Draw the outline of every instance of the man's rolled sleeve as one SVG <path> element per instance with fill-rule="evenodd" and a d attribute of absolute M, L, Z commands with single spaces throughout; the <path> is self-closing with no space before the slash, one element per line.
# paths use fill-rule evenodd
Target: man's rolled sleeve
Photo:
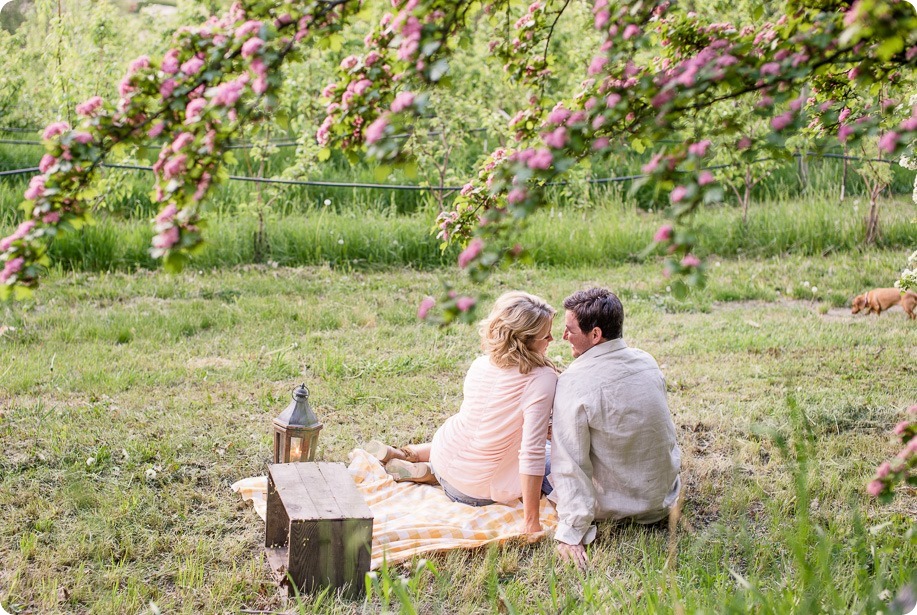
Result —
<path fill-rule="evenodd" d="M 596 529 L 592 525 L 595 513 L 596 495 L 592 479 L 593 470 L 590 458 L 590 429 L 585 405 L 575 398 L 574 391 L 568 390 L 562 376 L 558 383 L 554 409 L 552 455 L 552 480 L 555 490 L 559 520 L 554 538 L 568 544 L 587 544 L 594 539 Z"/>

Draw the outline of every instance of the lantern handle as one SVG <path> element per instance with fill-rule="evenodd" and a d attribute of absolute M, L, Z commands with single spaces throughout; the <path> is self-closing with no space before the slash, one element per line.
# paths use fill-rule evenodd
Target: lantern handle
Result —
<path fill-rule="evenodd" d="M 310 396 L 310 392 L 308 388 L 305 384 L 306 383 L 302 383 L 295 393 L 299 393 L 300 388 L 304 392 L 304 396 L 307 400 Z"/>

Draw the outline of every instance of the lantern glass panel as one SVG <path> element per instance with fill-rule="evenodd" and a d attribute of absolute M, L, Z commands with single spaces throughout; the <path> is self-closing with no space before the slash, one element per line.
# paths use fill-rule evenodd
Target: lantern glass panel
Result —
<path fill-rule="evenodd" d="M 301 461 L 302 454 L 303 450 L 303 438 L 299 437 L 291 437 L 290 442 L 290 451 L 289 460 L 292 462 L 297 462 Z"/>

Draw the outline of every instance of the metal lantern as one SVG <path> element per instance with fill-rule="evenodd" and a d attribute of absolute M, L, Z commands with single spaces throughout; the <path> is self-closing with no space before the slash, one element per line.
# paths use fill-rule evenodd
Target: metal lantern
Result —
<path fill-rule="evenodd" d="M 314 457 L 317 446 L 319 433 L 323 426 L 318 420 L 308 403 L 309 391 L 304 383 L 293 391 L 293 401 L 278 417 L 273 420 L 274 436 L 274 463 L 286 463 L 306 461 L 311 461 Z"/>

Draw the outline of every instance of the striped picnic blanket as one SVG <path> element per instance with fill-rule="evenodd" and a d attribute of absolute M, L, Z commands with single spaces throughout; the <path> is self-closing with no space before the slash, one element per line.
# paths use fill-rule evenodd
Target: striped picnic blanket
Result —
<path fill-rule="evenodd" d="M 386 473 L 379 461 L 362 449 L 355 449 L 350 454 L 350 464 L 348 469 L 374 515 L 371 569 L 380 568 L 384 557 L 390 565 L 420 554 L 458 548 L 472 548 L 495 542 L 502 542 L 523 537 L 523 510 L 521 501 L 512 506 L 497 504 L 479 507 L 473 507 L 451 501 L 439 487 L 409 483 L 397 483 Z M 241 494 L 244 500 L 252 500 L 256 511 L 264 520 L 266 512 L 267 477 L 252 477 L 232 484 L 233 490 Z M 553 504 L 542 497 L 540 519 L 544 529 L 550 531 L 556 529 L 557 517 Z"/>

